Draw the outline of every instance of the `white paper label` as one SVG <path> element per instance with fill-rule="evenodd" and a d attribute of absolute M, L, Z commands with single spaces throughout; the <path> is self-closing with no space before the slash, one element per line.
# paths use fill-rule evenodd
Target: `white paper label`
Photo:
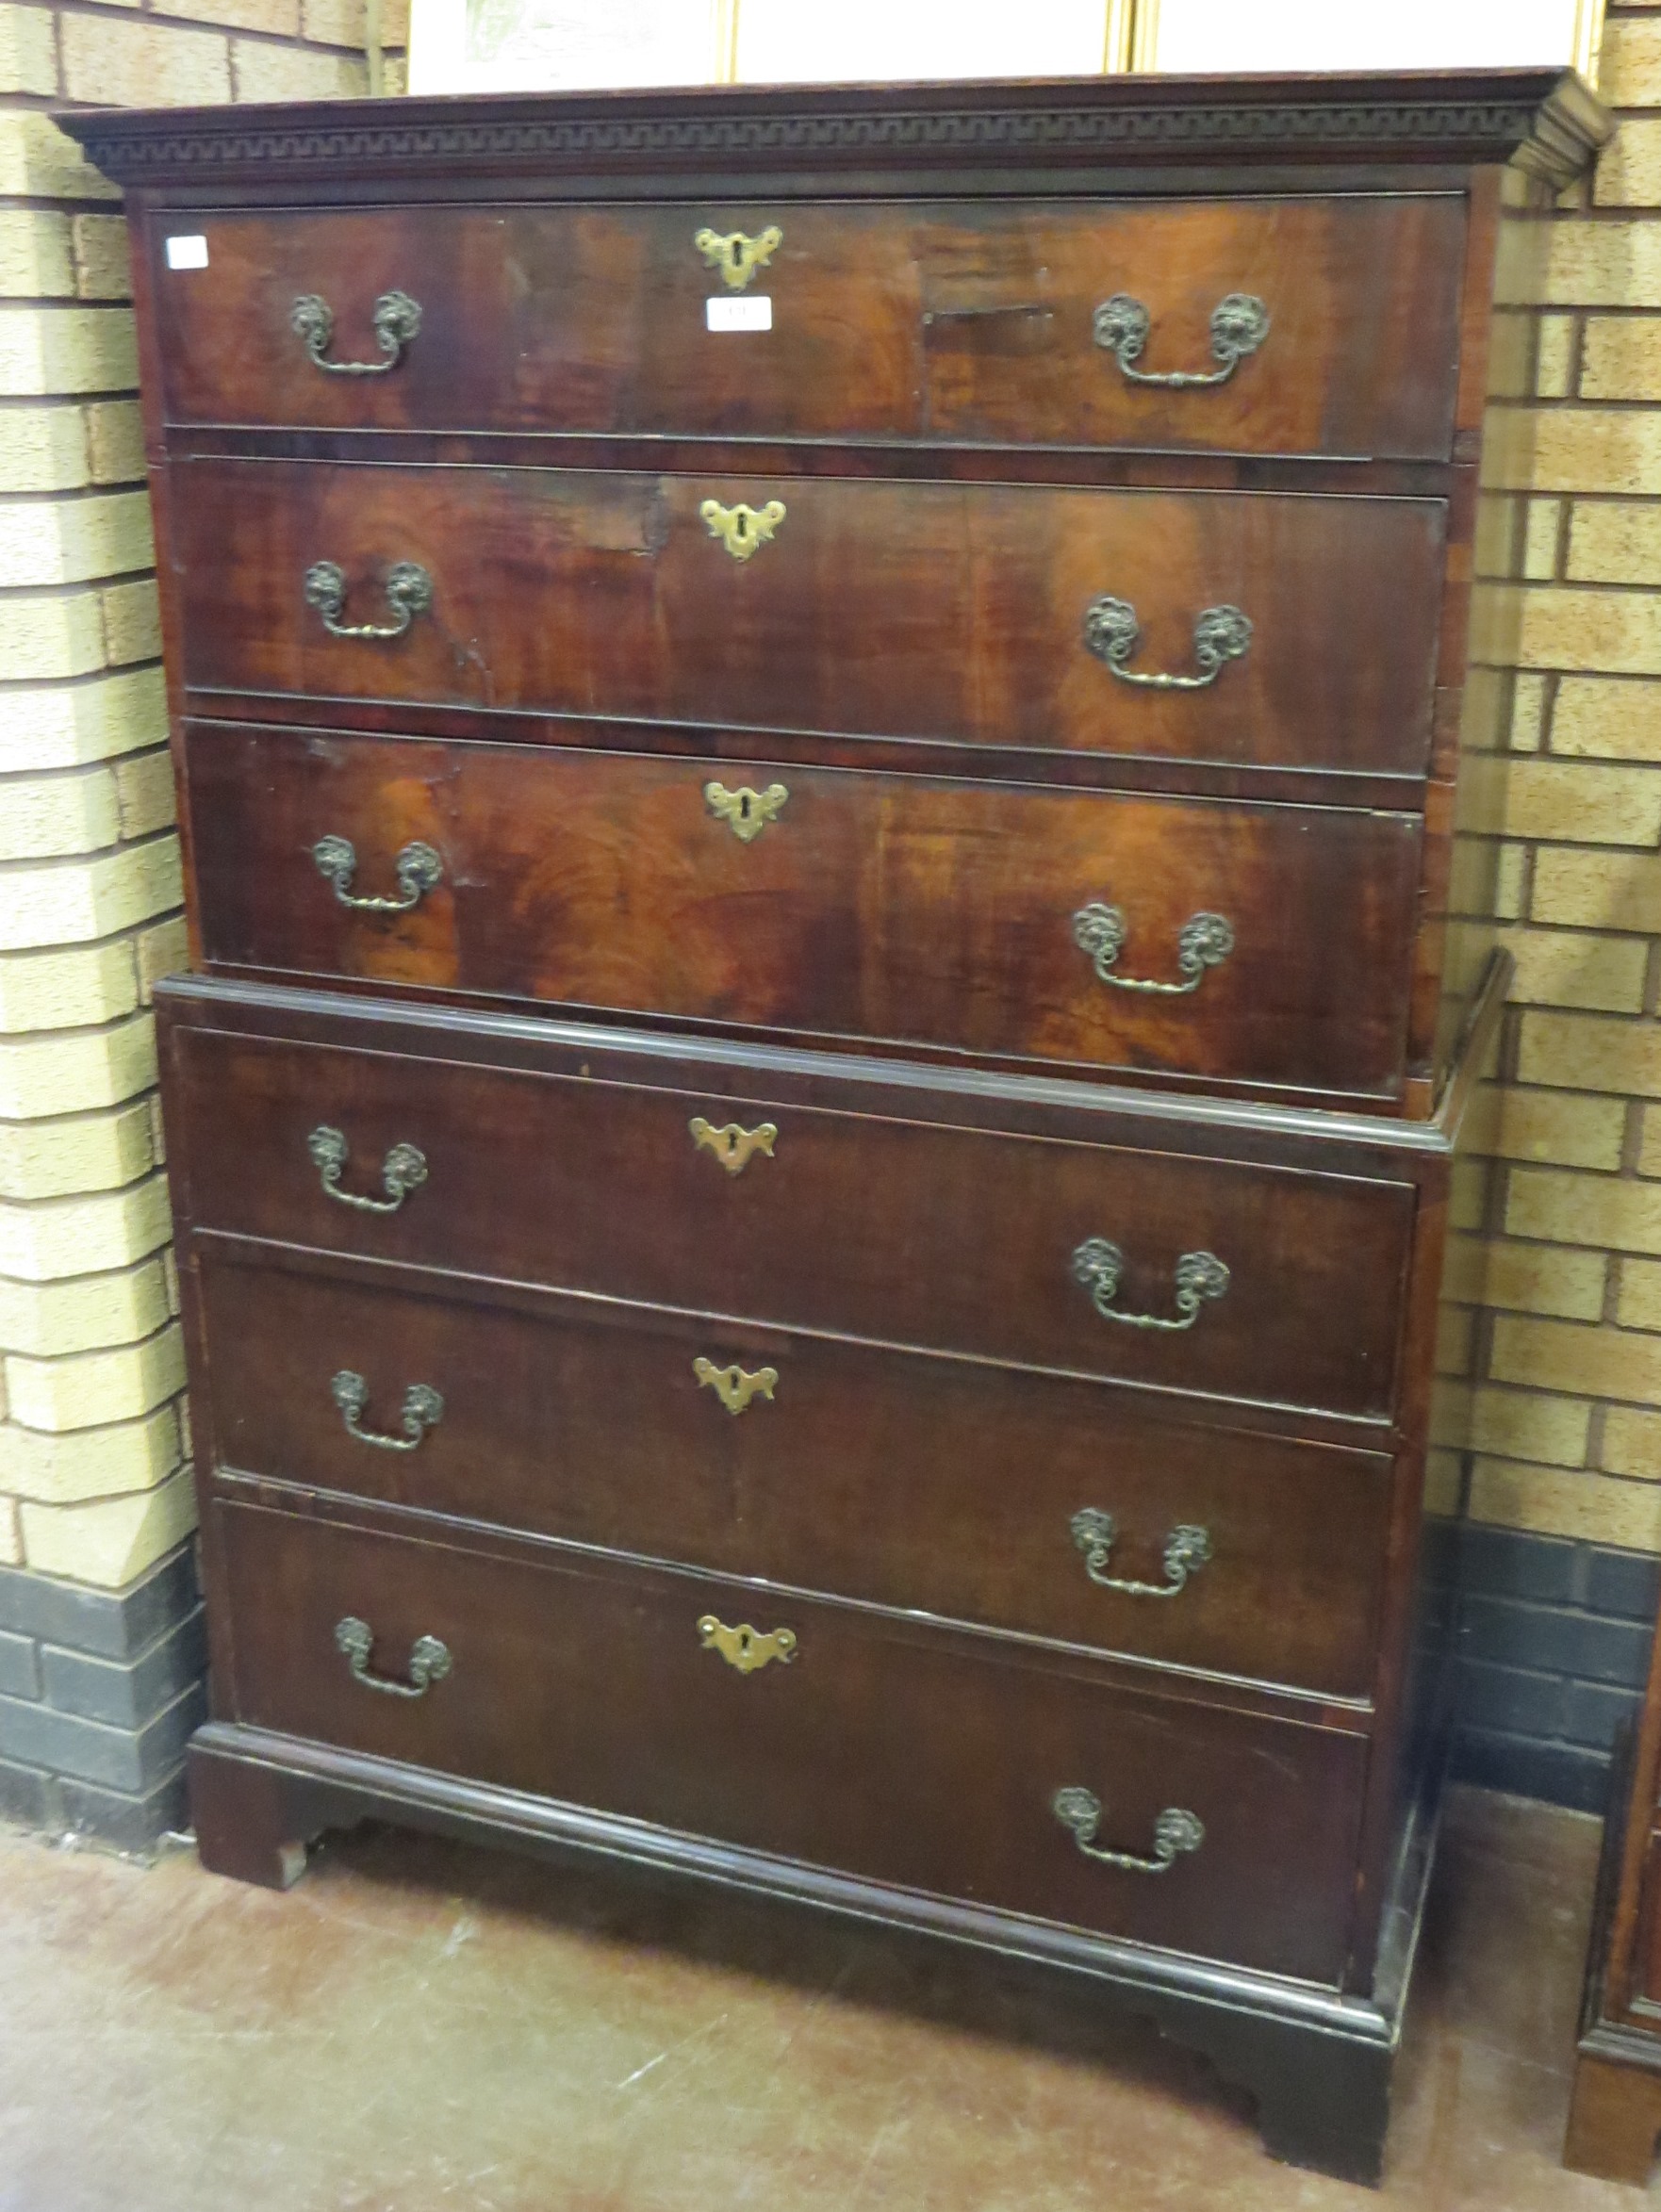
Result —
<path fill-rule="evenodd" d="M 169 236 L 164 244 L 168 268 L 174 270 L 194 270 L 208 267 L 207 240 L 204 235 Z"/>
<path fill-rule="evenodd" d="M 756 295 L 746 297 L 711 297 L 706 302 L 706 326 L 711 332 L 765 331 L 772 328 L 772 301 L 768 295 Z"/>

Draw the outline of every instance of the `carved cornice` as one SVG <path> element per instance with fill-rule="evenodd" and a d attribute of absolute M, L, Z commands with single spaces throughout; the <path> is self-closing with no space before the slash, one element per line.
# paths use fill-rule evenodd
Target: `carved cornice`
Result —
<path fill-rule="evenodd" d="M 56 118 L 117 182 L 156 187 L 288 176 L 321 181 L 375 172 L 467 176 L 624 178 L 759 171 L 772 180 L 838 172 L 1098 168 L 1210 162 L 1509 161 L 1560 186 L 1583 169 L 1614 126 L 1577 77 L 1546 70 L 1388 77 L 1109 78 L 1030 84 L 665 90 L 651 94 L 509 95 L 156 111 L 70 110 Z"/>

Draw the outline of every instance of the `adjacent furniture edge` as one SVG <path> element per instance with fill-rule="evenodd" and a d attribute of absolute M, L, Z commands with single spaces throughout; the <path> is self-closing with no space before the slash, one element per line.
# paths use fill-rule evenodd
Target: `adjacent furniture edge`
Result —
<path fill-rule="evenodd" d="M 1611 2007 L 1612 1985 L 1630 1978 L 1616 1926 L 1625 1858 L 1635 1827 L 1648 1836 L 1651 1811 L 1638 1796 L 1637 1727 L 1635 1717 L 1618 1732 L 1611 1770 L 1610 1789 L 1590 1929 L 1577 2044 L 1576 2067 L 1562 2162 L 1571 2170 L 1643 2187 L 1648 2179 L 1661 2125 L 1661 2040 L 1644 2027 L 1622 2021 Z"/>
<path fill-rule="evenodd" d="M 354 101 L 150 110 L 71 108 L 54 118 L 117 183 L 151 186 L 244 183 L 269 196 L 277 181 L 351 179 L 371 167 L 463 180 L 503 174 L 582 181 L 596 197 L 613 181 L 647 174 L 697 186 L 708 170 L 754 170 L 777 192 L 796 176 L 804 189 L 894 193 L 896 167 L 915 176 L 1027 169 L 1044 172 L 1126 170 L 1170 164 L 1357 162 L 1506 163 L 1561 188 L 1577 175 L 1613 131 L 1613 119 L 1573 73 L 1538 69 L 1480 72 L 1241 76 L 1123 76 L 992 84 L 693 88 L 622 92 Z"/>

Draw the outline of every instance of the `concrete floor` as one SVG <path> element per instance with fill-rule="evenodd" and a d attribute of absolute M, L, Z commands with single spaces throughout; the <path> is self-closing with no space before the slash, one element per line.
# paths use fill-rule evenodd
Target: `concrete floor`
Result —
<path fill-rule="evenodd" d="M 655 1890 L 385 1830 L 335 1840 L 286 1897 L 206 1876 L 185 1851 L 145 1867 L 0 1830 L 0 2212 L 1363 2212 L 1378 2196 L 1265 2160 L 1242 2104 L 1194 2059 L 1131 2027 L 1105 2026 L 1076 2001 L 1022 1988 L 985 1963 L 689 1890 Z M 1638 2193 L 1567 2173 L 1557 2165 L 1599 1828 L 1579 1816 L 1462 1792 L 1451 1811 L 1406 2055 L 1383 2204 L 1449 2212 L 1635 2212 Z"/>

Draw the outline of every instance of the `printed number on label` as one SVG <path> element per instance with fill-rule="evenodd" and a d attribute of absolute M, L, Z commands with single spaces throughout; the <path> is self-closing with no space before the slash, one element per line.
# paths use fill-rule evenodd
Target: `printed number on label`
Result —
<path fill-rule="evenodd" d="M 772 328 L 772 301 L 768 295 L 757 295 L 752 297 L 732 298 L 711 298 L 706 301 L 706 326 L 711 332 L 766 331 Z"/>

